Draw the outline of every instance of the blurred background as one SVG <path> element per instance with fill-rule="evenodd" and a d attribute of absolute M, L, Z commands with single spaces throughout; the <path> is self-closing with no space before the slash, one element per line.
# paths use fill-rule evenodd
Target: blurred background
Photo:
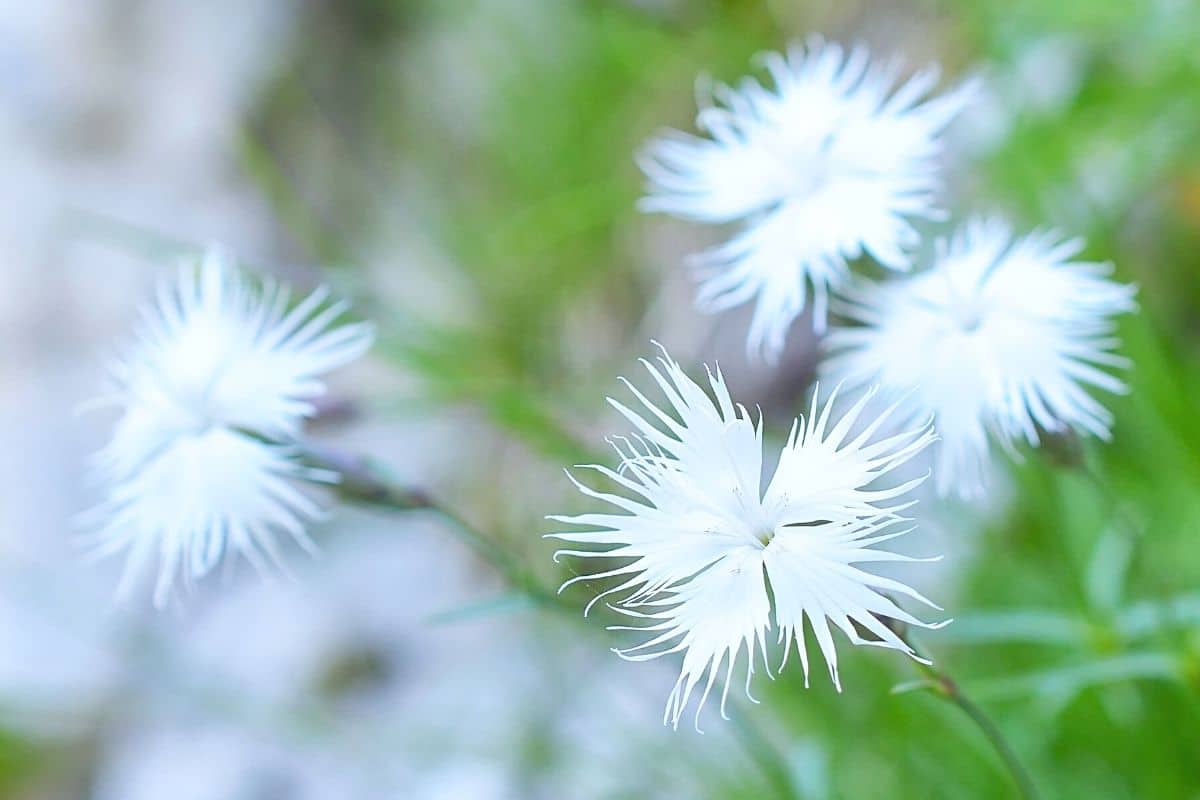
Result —
<path fill-rule="evenodd" d="M 746 314 L 697 315 L 684 259 L 719 234 L 634 211 L 642 185 L 632 154 L 663 126 L 691 129 L 697 75 L 729 81 L 751 72 L 754 55 L 816 32 L 920 64 L 941 61 L 948 82 L 978 73 L 986 91 L 950 132 L 948 205 L 955 212 L 1002 211 L 1023 227 L 1050 226 L 1088 237 L 1088 256 L 1116 262 L 1119 278 L 1140 284 L 1141 313 L 1121 322 L 1132 393 L 1104 400 L 1118 416 L 1110 446 L 1064 440 L 1000 466 L 986 508 L 927 503 L 910 551 L 948 553 L 912 580 L 958 620 L 922 643 L 999 725 L 1048 798 L 1200 798 L 1200 126 L 1200 4 L 1186 0 L 900 0 L 209 0 L 1 0 L 0 14 L 0 470 L 0 797 L 24 800 L 308 800 L 314 798 L 1008 798 L 1015 790 L 991 748 L 960 712 L 930 693 L 891 693 L 917 672 L 894 653 L 842 647 L 844 695 L 818 677 L 807 691 L 798 670 L 756 684 L 762 706 L 738 702 L 733 723 L 706 712 L 704 736 L 659 725 L 677 663 L 626 664 L 608 652 L 621 635 L 528 602 L 435 518 L 338 506 L 316 532 L 324 557 L 294 556 L 295 581 L 262 578 L 245 569 L 210 581 L 165 613 L 112 602 L 118 564 L 84 562 L 73 539 L 72 517 L 96 499 L 85 466 L 113 420 L 75 409 L 102 387 L 104 361 L 125 338 L 158 270 L 211 241 L 304 287 L 329 281 L 382 331 L 371 359 L 340 373 L 313 435 L 386 464 L 402 480 L 431 490 L 553 587 L 566 576 L 551 561 L 544 514 L 583 508 L 560 469 L 603 451 L 602 433 L 625 430 L 602 400 L 658 338 L 686 365 L 719 359 L 736 397 L 782 425 L 800 409 L 812 378 L 817 344 L 799 321 L 778 370 L 743 360 Z"/>

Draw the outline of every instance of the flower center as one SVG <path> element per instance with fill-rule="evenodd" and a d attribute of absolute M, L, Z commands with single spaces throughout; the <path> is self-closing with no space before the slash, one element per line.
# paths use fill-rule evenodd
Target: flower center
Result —
<path fill-rule="evenodd" d="M 957 285 L 951 274 L 948 270 L 943 270 L 942 274 L 945 280 L 946 297 L 944 307 L 945 311 L 960 331 L 965 334 L 971 334 L 978 330 L 983 321 L 985 310 L 981 294 L 978 288 L 963 291 Z"/>
<path fill-rule="evenodd" d="M 754 534 L 754 538 L 761 546 L 766 547 L 775 536 L 775 532 L 774 528 L 759 528 Z"/>
<path fill-rule="evenodd" d="M 191 403 L 180 406 L 181 418 L 181 432 L 194 436 L 202 436 L 220 423 L 217 417 L 204 401 L 199 403 Z"/>
<path fill-rule="evenodd" d="M 964 333 L 972 333 L 979 328 L 982 322 L 983 313 L 977 301 L 968 301 L 968 302 L 957 304 L 954 316 L 959 329 Z"/>
<path fill-rule="evenodd" d="M 777 169 L 774 178 L 778 190 L 783 198 L 794 200 L 808 197 L 819 192 L 829 184 L 840 166 L 831 152 L 834 134 L 830 133 L 817 140 L 796 141 L 788 137 L 778 137 L 764 141 L 764 148 L 773 155 Z"/>
<path fill-rule="evenodd" d="M 817 155 L 801 164 L 794 175 L 792 185 L 792 192 L 794 196 L 806 196 L 816 193 L 828 183 L 833 173 L 833 166 L 829 158 L 822 153 Z"/>

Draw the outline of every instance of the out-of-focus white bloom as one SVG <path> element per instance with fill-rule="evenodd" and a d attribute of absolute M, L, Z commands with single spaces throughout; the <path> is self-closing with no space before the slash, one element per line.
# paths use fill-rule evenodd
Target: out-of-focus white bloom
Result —
<path fill-rule="evenodd" d="M 903 396 L 902 405 L 913 417 L 933 415 L 939 436 L 935 474 L 939 491 L 969 498 L 983 492 L 989 430 L 1007 450 L 1019 439 L 1038 445 L 1039 430 L 1057 432 L 1070 428 L 1108 438 L 1112 415 L 1084 389 L 1085 385 L 1122 393 L 1124 384 L 1101 368 L 1127 366 L 1127 360 L 1114 354 L 1113 315 L 1135 309 L 1135 287 L 1108 280 L 1112 265 L 1074 261 L 1084 242 L 1044 230 L 1015 240 L 1008 225 L 995 219 L 974 219 L 948 240 L 938 240 L 934 267 L 915 276 L 879 284 L 866 283 L 849 292 L 844 311 L 863 325 L 836 329 L 826 340 L 832 356 L 823 367 L 825 375 L 850 385 L 879 385 L 886 393 Z"/>
<path fill-rule="evenodd" d="M 632 438 L 613 441 L 623 461 L 617 471 L 596 465 L 588 466 L 633 496 L 612 495 L 575 482 L 582 492 L 626 511 L 551 518 L 591 530 L 550 534 L 564 541 L 609 547 L 603 550 L 562 550 L 555 554 L 621 560 L 617 567 L 566 582 L 619 576 L 619 583 L 595 598 L 624 593 L 614 607 L 645 625 L 624 629 L 650 631 L 648 641 L 617 653 L 636 662 L 683 650 L 682 671 L 667 701 L 665 720 L 676 726 L 694 691 L 703 679 L 696 719 L 723 666 L 722 714 L 735 664 L 745 649 L 746 690 L 760 655 L 769 676 L 766 634 L 774 628 L 783 647 L 781 669 L 794 641 L 808 682 L 808 661 L 804 638 L 804 617 L 808 618 L 835 685 L 840 686 L 830 621 L 855 644 L 873 644 L 916 655 L 881 619 L 886 617 L 926 627 L 881 592 L 896 592 L 933 605 L 908 586 L 860 568 L 861 563 L 917 560 L 872 546 L 907 532 L 898 513 L 911 503 L 895 501 L 924 479 L 880 487 L 874 483 L 934 440 L 928 424 L 880 439 L 873 438 L 890 411 L 850 434 L 866 403 L 865 397 L 844 416 L 832 421 L 833 396 L 819 409 L 815 395 L 809 418 L 797 420 L 782 450 L 774 476 L 762 490 L 762 428 L 741 405 L 734 405 L 720 372 L 707 374 L 716 402 L 664 353 L 659 366 L 643 361 L 677 416 L 666 413 L 626 382 L 646 411 L 640 414 L 614 400 L 609 400 L 639 431 Z"/>
<path fill-rule="evenodd" d="M 763 59 L 775 87 L 771 90 L 748 78 L 736 87 L 718 86 L 713 93 L 716 102 L 698 112 L 697 126 L 708 138 L 673 132 L 651 143 L 639 161 L 649 180 L 649 192 L 640 207 L 707 223 L 745 222 L 743 229 L 731 240 L 697 257 L 703 279 L 697 302 L 708 310 L 722 310 L 757 299 L 747 346 L 773 357 L 782 347 L 788 327 L 805 308 L 811 282 L 816 327 L 824 329 L 829 291 L 842 285 L 848 276 L 848 261 L 866 252 L 889 269 L 907 270 L 912 262 L 905 250 L 919 239 L 909 220 L 941 216 L 934 206 L 939 134 L 970 96 L 972 83 L 936 99 L 925 99 L 938 80 L 939 69 L 930 65 L 898 86 L 899 63 L 872 64 L 864 46 L 844 52 L 842 47 L 815 39 L 805 47 L 794 46 L 786 55 L 771 52 Z"/>
<path fill-rule="evenodd" d="M 328 289 L 318 289 L 289 310 L 289 290 L 269 279 L 260 290 L 251 286 L 224 255 L 211 249 L 199 264 L 183 264 L 175 284 L 160 283 L 156 304 L 146 308 L 135 345 L 110 366 L 115 390 L 105 399 L 123 412 L 109 443 L 97 456 L 97 471 L 106 488 L 105 501 L 90 514 L 102 524 L 95 534 L 98 553 L 130 553 L 122 589 L 157 555 L 159 571 L 154 597 L 157 606 L 165 603 L 179 575 L 189 581 L 207 574 L 230 548 L 259 567 L 280 562 L 275 536 L 283 530 L 308 550 L 313 547 L 302 525 L 321 511 L 296 485 L 294 480 L 327 480 L 335 476 L 303 466 L 296 457 L 295 442 L 304 419 L 313 413 L 312 401 L 326 389 L 319 376 L 365 353 L 374 335 L 368 323 L 332 327 L 346 307 L 344 303 L 327 304 Z"/>

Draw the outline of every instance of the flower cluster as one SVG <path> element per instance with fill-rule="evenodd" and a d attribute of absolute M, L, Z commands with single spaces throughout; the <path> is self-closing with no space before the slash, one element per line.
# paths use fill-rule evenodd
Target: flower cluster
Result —
<path fill-rule="evenodd" d="M 552 518 L 584 529 L 550 535 L 587 548 L 560 550 L 559 555 L 615 560 L 615 567 L 569 580 L 612 579 L 616 583 L 601 594 L 617 613 L 635 618 L 648 640 L 617 653 L 637 661 L 682 651 L 682 671 L 668 699 L 665 720 L 675 726 L 691 698 L 699 696 L 697 715 L 723 671 L 722 711 L 737 662 L 744 663 L 746 692 L 759 662 L 768 673 L 768 633 L 781 648 L 781 668 L 794 644 L 808 679 L 805 620 L 839 689 L 833 629 L 855 644 L 871 644 L 920 657 L 886 620 L 928 627 L 895 604 L 896 594 L 933 605 L 909 586 L 861 567 L 874 562 L 919 560 L 875 546 L 906 533 L 903 496 L 921 482 L 896 479 L 896 469 L 929 446 L 939 493 L 975 497 L 983 491 L 990 440 L 1010 450 L 1021 439 L 1036 447 L 1042 434 L 1072 430 L 1107 438 L 1113 419 L 1087 388 L 1118 392 L 1125 387 L 1108 369 L 1126 365 L 1115 349 L 1113 316 L 1134 309 L 1134 288 L 1109 280 L 1110 265 L 1076 260 L 1084 243 L 1049 230 L 1018 237 L 999 219 L 971 219 L 949 238 L 937 240 L 929 264 L 917 256 L 917 221 L 942 219 L 936 196 L 941 133 L 972 96 L 971 82 L 932 98 L 938 70 L 928 67 L 901 83 L 895 63 L 873 64 L 866 51 L 816 41 L 764 59 L 771 89 L 751 80 L 718 89 L 696 120 L 703 137 L 673 132 L 651 143 L 639 160 L 650 183 L 642 207 L 701 222 L 740 224 L 734 238 L 700 255 L 700 307 L 721 310 L 754 300 L 747 349 L 774 358 L 812 293 L 814 331 L 825 333 L 829 310 L 842 318 L 827 335 L 821 374 L 854 402 L 837 417 L 832 397 L 797 421 L 764 488 L 762 425 L 733 400 L 719 372 L 708 374 L 711 397 L 666 355 L 646 368 L 669 402 L 662 409 L 630 384 L 642 413 L 611 400 L 637 432 L 615 441 L 620 468 L 590 467 L 621 493 L 609 493 L 575 481 L 581 491 L 622 511 Z M 901 277 L 875 283 L 852 276 L 849 262 L 866 256 Z"/>
<path fill-rule="evenodd" d="M 983 492 L 990 447 L 1036 446 L 1046 433 L 1109 434 L 1113 418 L 1089 390 L 1123 392 L 1113 317 L 1134 309 L 1134 288 L 1111 281 L 1107 264 L 1078 260 L 1084 243 L 1048 230 L 1018 236 L 1000 219 L 972 218 L 920 258 L 920 224 L 945 217 L 938 199 L 942 132 L 972 98 L 972 82 L 934 96 L 939 71 L 929 67 L 902 81 L 896 62 L 874 63 L 866 50 L 815 41 L 765 58 L 770 88 L 753 80 L 717 89 L 696 120 L 702 135 L 671 133 L 652 142 L 639 160 L 650 184 L 642 207 L 701 222 L 736 224 L 734 237 L 701 255 L 700 306 L 721 310 L 754 301 L 747 349 L 774 358 L 812 297 L 812 324 L 825 338 L 821 376 L 834 390 L 795 420 L 766 479 L 763 422 L 735 401 L 718 368 L 698 384 L 663 350 L 657 363 L 642 361 L 666 402 L 656 402 L 627 381 L 637 407 L 609 400 L 635 431 L 613 441 L 620 466 L 589 465 L 601 487 L 571 478 L 582 493 L 617 510 L 551 518 L 570 527 L 549 535 L 571 545 L 555 555 L 602 561 L 608 568 L 567 581 L 611 580 L 599 596 L 647 638 L 617 653 L 634 662 L 682 653 L 681 667 L 663 718 L 675 727 L 694 698 L 698 715 L 720 679 L 722 709 L 740 663 L 748 695 L 753 673 L 796 652 L 808 683 L 810 634 L 840 691 L 835 634 L 922 660 L 902 630 L 933 626 L 900 607 L 901 597 L 938 608 L 905 582 L 878 573 L 870 564 L 923 561 L 879 546 L 913 530 L 904 514 L 919 483 L 900 468 L 928 449 L 939 493 L 974 497 Z M 280 563 L 280 533 L 312 550 L 304 525 L 322 512 L 300 484 L 339 478 L 302 459 L 302 428 L 328 372 L 364 354 L 374 336 L 368 323 L 337 325 L 346 308 L 321 289 L 294 304 L 279 284 L 252 285 L 220 252 L 212 251 L 162 284 L 134 345 L 112 365 L 113 391 L 106 399 L 121 411 L 111 440 L 95 461 L 105 494 L 94 535 L 100 553 L 129 552 L 125 583 L 157 559 L 156 605 L 164 605 L 178 581 L 200 579 L 232 550 L 259 567 Z M 853 276 L 851 262 L 869 258 L 886 269 L 881 283 Z"/>
<path fill-rule="evenodd" d="M 321 375 L 362 355 L 374 337 L 369 323 L 333 326 L 345 310 L 345 303 L 327 303 L 328 289 L 321 288 L 292 306 L 288 289 L 272 281 L 255 290 L 225 255 L 213 249 L 198 263 L 183 263 L 174 282 L 160 282 L 156 302 L 143 310 L 141 330 L 132 346 L 111 364 L 112 391 L 101 401 L 118 408 L 121 415 L 108 444 L 97 454 L 95 468 L 106 498 L 90 515 L 101 524 L 93 534 L 98 554 L 129 551 L 123 590 L 156 558 L 159 566 L 154 603 L 164 605 L 181 575 L 187 583 L 208 573 L 230 549 L 259 567 L 281 563 L 276 539 L 282 531 L 308 550 L 314 549 L 303 523 L 318 516 L 321 508 L 295 485 L 297 480 L 322 481 L 337 477 L 304 465 L 296 445 L 303 421 L 314 412 L 312 401 L 325 391 Z"/>

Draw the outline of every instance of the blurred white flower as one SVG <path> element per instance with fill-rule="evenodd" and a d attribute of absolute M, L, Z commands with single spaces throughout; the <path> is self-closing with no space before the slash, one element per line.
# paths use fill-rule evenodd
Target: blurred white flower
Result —
<path fill-rule="evenodd" d="M 716 402 L 663 352 L 660 368 L 643 361 L 679 418 L 672 417 L 626 382 L 648 413 L 646 417 L 614 400 L 609 400 L 639 431 L 632 438 L 613 441 L 623 460 L 617 472 L 599 465 L 587 465 L 634 497 L 601 492 L 574 481 L 583 493 L 616 506 L 626 514 L 595 513 L 551 518 L 592 530 L 550 534 L 568 542 L 607 546 L 606 550 L 562 550 L 555 554 L 621 560 L 617 567 L 566 582 L 614 577 L 623 579 L 595 599 L 624 592 L 615 609 L 643 621 L 645 626 L 619 629 L 650 631 L 649 640 L 617 653 L 636 662 L 683 650 L 682 671 L 668 699 L 664 720 L 676 726 L 695 688 L 704 680 L 696 720 L 724 664 L 723 712 L 733 671 L 745 645 L 746 694 L 759 652 L 768 675 L 766 634 L 776 627 L 784 665 L 794 640 L 808 682 L 808 661 L 804 638 L 804 616 L 808 618 L 835 685 L 840 686 L 830 621 L 854 643 L 878 645 L 917 655 L 881 618 L 929 627 L 899 608 L 882 590 L 902 594 L 933 605 L 910 587 L 859 568 L 863 563 L 919 560 L 872 547 L 907 532 L 898 513 L 911 503 L 893 501 L 920 483 L 924 478 L 886 487 L 872 485 L 934 440 L 928 424 L 877 440 L 873 438 L 890 411 L 851 435 L 867 400 L 866 396 L 839 420 L 831 421 L 832 396 L 820 410 L 815 395 L 809 418 L 797 420 L 782 450 L 774 476 L 762 491 L 762 428 L 741 405 L 734 406 L 720 372 L 707 374 Z"/>
<path fill-rule="evenodd" d="M 105 487 L 105 501 L 88 515 L 101 525 L 94 535 L 99 554 L 129 551 L 122 592 L 156 554 L 160 566 L 153 600 L 163 606 L 180 574 L 187 582 L 207 574 L 231 548 L 261 569 L 269 562 L 281 564 L 275 536 L 283 530 L 308 550 L 313 547 L 302 526 L 321 511 L 295 484 L 295 480 L 328 480 L 336 476 L 306 467 L 298 460 L 295 444 L 304 418 L 313 414 L 312 400 L 325 391 L 320 375 L 365 353 L 374 334 L 366 322 L 332 327 L 347 305 L 326 303 L 329 291 L 322 287 L 289 309 L 289 290 L 268 279 L 260 290 L 251 286 L 223 254 L 211 249 L 199 264 L 184 264 L 174 284 L 160 283 L 156 304 L 144 309 L 141 329 L 133 347 L 110 366 L 115 390 L 101 401 L 118 406 L 123 413 L 108 444 L 96 457 L 97 472 Z"/>
<path fill-rule="evenodd" d="M 773 357 L 782 348 L 787 329 L 805 307 L 811 282 L 816 329 L 824 329 L 829 291 L 842 285 L 848 276 L 847 261 L 866 253 L 888 268 L 906 271 L 912 263 L 905 250 L 919 239 L 909 220 L 941 216 L 934 204 L 940 132 L 967 101 L 974 87 L 969 83 L 937 99 L 923 100 L 938 81 L 938 68 L 930 65 L 898 86 L 899 63 L 871 64 L 867 50 L 859 45 L 847 53 L 838 45 L 814 39 L 805 47 L 795 46 L 785 55 L 770 52 L 763 60 L 775 86 L 771 90 L 748 78 L 735 88 L 718 85 L 712 93 L 717 102 L 700 110 L 696 124 L 710 139 L 673 131 L 650 144 L 639 161 L 650 185 L 640 207 L 707 223 L 745 222 L 737 236 L 697 257 L 703 279 L 697 303 L 710 310 L 724 310 L 757 298 L 747 346 Z"/>
<path fill-rule="evenodd" d="M 913 418 L 932 416 L 941 441 L 936 450 L 936 484 L 942 495 L 954 491 L 966 499 L 983 493 L 989 430 L 1007 450 L 1020 438 L 1037 446 L 1041 431 L 1061 432 L 1071 428 L 1107 439 L 1112 415 L 1083 388 L 1090 385 L 1110 392 L 1123 392 L 1125 385 L 1100 367 L 1125 367 L 1127 360 L 1111 351 L 1118 345 L 1111 316 L 1135 309 L 1135 287 L 1107 280 L 1112 265 L 1071 260 L 1083 247 L 1083 242 L 1043 230 L 1015 240 L 1008 225 L 996 219 L 973 219 L 948 240 L 938 240 L 934 267 L 917 275 L 880 284 L 865 283 L 849 291 L 843 311 L 863 325 L 833 330 L 826 343 L 831 355 L 823 366 L 823 374 L 848 385 L 880 386 L 884 393 L 903 398 L 902 405 Z"/>

